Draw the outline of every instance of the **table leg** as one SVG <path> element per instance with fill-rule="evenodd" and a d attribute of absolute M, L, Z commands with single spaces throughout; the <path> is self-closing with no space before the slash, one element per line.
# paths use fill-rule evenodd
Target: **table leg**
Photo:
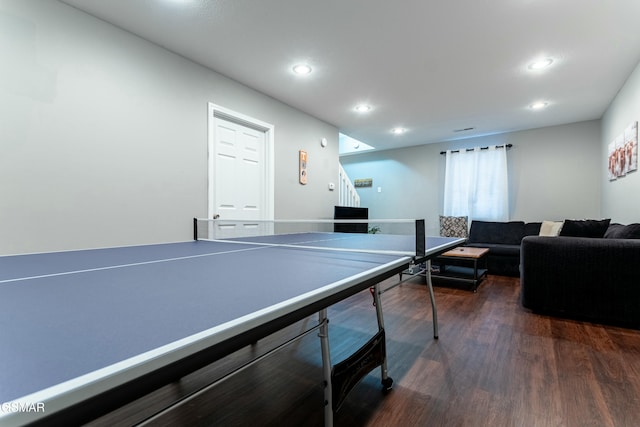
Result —
<path fill-rule="evenodd" d="M 382 308 L 380 296 L 380 288 L 379 284 L 374 284 L 374 304 L 376 308 L 376 312 L 379 330 L 380 331 L 384 331 L 384 321 Z M 381 381 L 383 386 L 383 390 L 386 392 L 391 389 L 393 380 L 388 376 L 387 361 L 386 352 L 385 350 L 383 359 L 381 365 Z"/>
<path fill-rule="evenodd" d="M 431 274 L 431 260 L 426 260 L 426 268 L 425 275 L 432 307 L 432 313 L 434 334 L 434 338 L 438 340 L 438 328 L 437 309 L 433 289 Z"/>
<path fill-rule="evenodd" d="M 477 292 L 478 282 L 478 260 L 476 257 L 473 261 L 474 275 L 473 288 L 473 292 Z"/>
<path fill-rule="evenodd" d="M 329 343 L 328 326 L 327 309 L 324 309 L 319 312 L 319 321 L 320 327 L 318 336 L 319 336 L 321 343 L 322 360 L 324 381 L 324 423 L 325 427 L 331 427 L 333 423 L 332 383 L 331 373 L 332 369 Z"/>

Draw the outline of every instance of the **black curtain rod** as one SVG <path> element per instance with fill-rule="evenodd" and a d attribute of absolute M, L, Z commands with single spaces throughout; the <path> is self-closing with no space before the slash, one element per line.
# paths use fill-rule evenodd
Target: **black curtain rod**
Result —
<path fill-rule="evenodd" d="M 505 145 L 496 145 L 496 148 L 504 148 L 508 149 L 512 147 L 512 144 L 507 144 Z M 470 151 L 474 151 L 474 148 L 467 148 L 465 151 L 469 152 Z M 455 153 L 460 152 L 460 150 L 452 150 L 451 153 Z M 482 147 L 479 149 L 484 150 L 489 149 L 489 147 Z M 441 151 L 440 154 L 442 155 L 446 154 L 446 151 Z"/>

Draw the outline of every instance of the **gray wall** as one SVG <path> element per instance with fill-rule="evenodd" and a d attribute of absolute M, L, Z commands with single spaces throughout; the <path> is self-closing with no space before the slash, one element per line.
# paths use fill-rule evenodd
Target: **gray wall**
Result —
<path fill-rule="evenodd" d="M 275 214 L 277 218 L 331 218 L 333 206 L 337 201 L 337 193 L 328 191 L 328 183 L 338 181 L 338 129 L 135 36 L 56 1 L 24 0 L 2 0 L 0 7 L 0 175 L 0 254 L 188 240 L 191 235 L 191 217 L 207 215 L 207 102 L 211 102 L 275 125 Z M 309 151 L 309 185 L 298 185 L 298 149 Z M 328 138 L 328 148 L 320 148 L 320 138 Z"/>
<path fill-rule="evenodd" d="M 640 171 L 635 171 L 613 181 L 608 181 L 606 165 L 608 144 L 616 137 L 623 132 L 625 128 L 633 122 L 640 120 L 640 63 L 629 78 L 612 103 L 603 117 L 602 121 L 601 172 L 601 179 L 603 188 L 602 207 L 603 216 L 612 218 L 613 222 L 627 223 L 640 222 Z"/>
<path fill-rule="evenodd" d="M 514 220 L 535 221 L 575 218 L 600 218 L 601 180 L 600 120 L 572 124 L 468 139 L 456 141 L 367 154 L 344 156 L 340 160 L 351 179 L 364 178 L 373 178 L 373 188 L 359 189 L 362 205 L 370 208 L 370 217 L 387 218 L 426 218 L 428 233 L 438 233 L 438 215 L 442 214 L 445 158 L 439 151 L 479 146 L 513 144 L 513 148 L 508 151 L 510 194 L 510 218 Z"/>

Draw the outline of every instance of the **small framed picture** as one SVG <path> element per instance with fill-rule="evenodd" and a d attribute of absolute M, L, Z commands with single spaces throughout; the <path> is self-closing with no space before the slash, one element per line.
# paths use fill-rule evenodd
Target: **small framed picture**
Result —
<path fill-rule="evenodd" d="M 308 159 L 307 152 L 300 149 L 299 154 L 299 183 L 303 185 L 307 185 L 307 169 Z"/>

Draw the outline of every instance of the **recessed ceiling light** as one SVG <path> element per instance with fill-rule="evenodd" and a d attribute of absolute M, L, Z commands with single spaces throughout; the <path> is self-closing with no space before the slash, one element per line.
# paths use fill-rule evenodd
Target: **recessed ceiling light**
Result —
<path fill-rule="evenodd" d="M 529 64 L 528 68 L 531 70 L 540 70 L 548 67 L 555 61 L 551 58 L 544 58 L 535 61 Z"/>
<path fill-rule="evenodd" d="M 530 108 L 534 110 L 538 110 L 546 108 L 548 106 L 548 102 L 540 101 L 541 102 L 536 102 L 530 105 Z"/>
<path fill-rule="evenodd" d="M 298 64 L 293 67 L 294 74 L 295 73 L 299 75 L 306 75 L 311 73 L 312 69 L 309 65 L 305 64 Z"/>
<path fill-rule="evenodd" d="M 396 127 L 391 130 L 392 133 L 398 135 L 405 133 L 407 130 L 407 129 L 400 127 Z"/>
<path fill-rule="evenodd" d="M 355 107 L 355 111 L 359 112 L 360 113 L 364 113 L 368 112 L 373 108 L 369 105 L 365 104 L 360 104 Z"/>

